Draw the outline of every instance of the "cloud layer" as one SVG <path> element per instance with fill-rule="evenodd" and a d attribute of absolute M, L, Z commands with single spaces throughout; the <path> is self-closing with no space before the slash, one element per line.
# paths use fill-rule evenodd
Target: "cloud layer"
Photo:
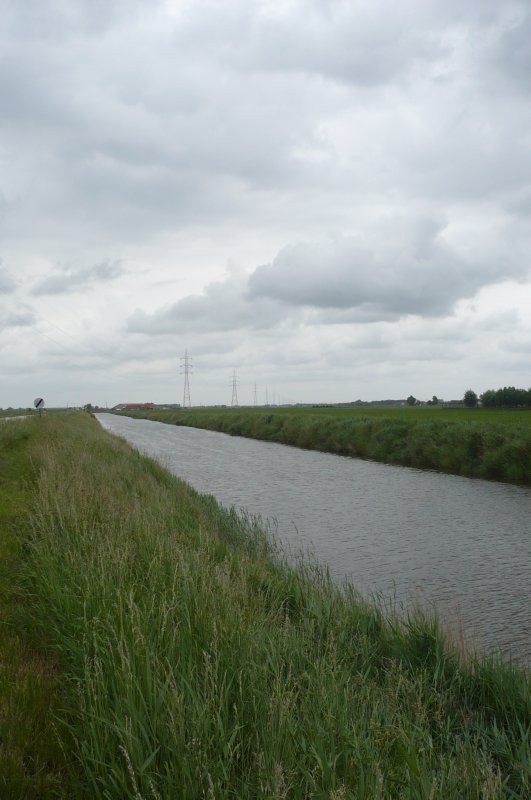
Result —
<path fill-rule="evenodd" d="M 95 384 L 118 400 L 141 392 L 157 370 L 160 396 L 175 391 L 175 357 L 187 345 L 198 353 L 205 369 L 204 402 L 216 401 L 216 369 L 252 369 L 279 383 L 289 383 L 293 399 L 348 399 L 353 391 L 366 396 L 413 394 L 418 361 L 431 361 L 441 383 L 431 394 L 458 394 L 467 374 L 481 384 L 526 383 L 525 354 L 529 352 L 528 293 L 531 265 L 531 49 L 531 8 L 526 0 L 403 0 L 225 0 L 80 0 L 2 1 L 0 93 L 0 311 L 11 405 L 26 391 L 17 375 L 21 362 L 30 369 L 37 340 L 43 379 L 65 394 L 73 352 L 87 370 L 79 398 Z M 491 324 L 496 345 L 485 349 L 485 324 Z M 466 330 L 468 350 L 455 339 L 455 330 Z M 355 352 L 362 372 L 348 373 Z"/>

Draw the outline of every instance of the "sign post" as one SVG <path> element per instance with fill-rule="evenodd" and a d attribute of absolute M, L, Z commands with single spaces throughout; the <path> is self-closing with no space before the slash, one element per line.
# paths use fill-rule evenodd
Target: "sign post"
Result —
<path fill-rule="evenodd" d="M 34 400 L 34 404 L 35 408 L 39 411 L 39 416 L 43 415 L 42 414 L 42 410 L 45 404 L 44 399 L 39 397 Z"/>

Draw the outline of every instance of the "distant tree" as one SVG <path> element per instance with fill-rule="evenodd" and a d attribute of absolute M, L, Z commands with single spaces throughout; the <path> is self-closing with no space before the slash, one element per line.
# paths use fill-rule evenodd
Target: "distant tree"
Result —
<path fill-rule="evenodd" d="M 410 395 L 407 399 L 406 401 L 409 406 L 414 406 L 417 404 L 417 400 L 414 396 Z"/>
<path fill-rule="evenodd" d="M 480 397 L 483 408 L 494 408 L 496 405 L 496 391 L 492 390 L 486 390 Z"/>
<path fill-rule="evenodd" d="M 432 398 L 432 404 L 434 405 L 438 405 L 439 401 L 436 395 L 435 394 Z"/>
<path fill-rule="evenodd" d="M 464 394 L 464 402 L 465 406 L 469 408 L 473 408 L 477 406 L 478 400 L 477 394 L 473 390 L 469 389 Z"/>
<path fill-rule="evenodd" d="M 505 387 L 495 390 L 487 390 L 481 396 L 482 405 L 487 408 L 522 408 L 531 407 L 531 390 L 519 389 L 512 387 Z"/>

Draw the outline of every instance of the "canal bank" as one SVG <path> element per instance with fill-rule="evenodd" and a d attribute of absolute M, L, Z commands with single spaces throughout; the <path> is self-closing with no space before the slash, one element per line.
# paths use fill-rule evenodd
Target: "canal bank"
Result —
<path fill-rule="evenodd" d="M 221 409 L 193 408 L 176 410 L 126 411 L 127 416 L 160 421 L 171 424 L 201 428 L 313 450 L 427 470 L 435 470 L 451 474 L 526 485 L 531 485 L 531 410 L 510 411 L 421 409 L 362 410 L 322 408 L 285 409 L 281 408 L 237 408 Z"/>
<path fill-rule="evenodd" d="M 378 594 L 387 601 L 410 608 L 421 602 L 426 609 L 436 608 L 445 623 L 463 631 L 469 648 L 495 649 L 528 665 L 531 661 L 531 609 L 528 601 L 531 578 L 531 489 L 388 465 L 179 426 L 114 415 L 98 415 L 101 423 L 202 492 L 211 493 L 227 507 L 235 506 L 274 521 L 275 534 L 289 552 L 312 552 L 319 563 L 325 564 L 338 584 L 348 579 L 363 595 Z"/>
<path fill-rule="evenodd" d="M 27 503 L 31 529 L 19 528 L 23 546 L 16 574 L 21 633 L 33 630 L 55 663 L 62 694 L 54 725 L 67 757 L 71 786 L 54 796 L 121 800 L 125 797 L 187 798 L 358 797 L 494 798 L 527 796 L 526 752 L 529 688 L 524 672 L 490 660 L 461 659 L 446 644 L 435 624 L 414 614 L 401 622 L 332 584 L 321 570 L 289 567 L 278 561 L 260 530 L 189 487 L 115 437 L 110 436 L 88 415 L 64 414 L 20 423 L 30 435 L 19 442 L 19 464 L 30 466 Z M 11 463 L 10 443 L 0 438 L 2 465 Z"/>

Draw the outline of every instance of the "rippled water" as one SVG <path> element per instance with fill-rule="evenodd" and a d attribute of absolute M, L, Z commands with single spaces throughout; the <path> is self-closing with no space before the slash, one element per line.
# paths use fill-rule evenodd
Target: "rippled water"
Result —
<path fill-rule="evenodd" d="M 101 424 L 159 462 L 200 491 L 213 494 L 225 505 L 234 505 L 277 521 L 279 538 L 294 550 L 312 550 L 319 561 L 328 564 L 335 579 L 349 579 L 365 594 L 377 591 L 402 603 L 435 604 L 441 617 L 451 629 L 463 628 L 467 642 L 487 649 L 495 648 L 523 663 L 531 663 L 530 547 L 531 521 L 531 489 L 391 466 L 200 430 L 100 413 Z"/>

